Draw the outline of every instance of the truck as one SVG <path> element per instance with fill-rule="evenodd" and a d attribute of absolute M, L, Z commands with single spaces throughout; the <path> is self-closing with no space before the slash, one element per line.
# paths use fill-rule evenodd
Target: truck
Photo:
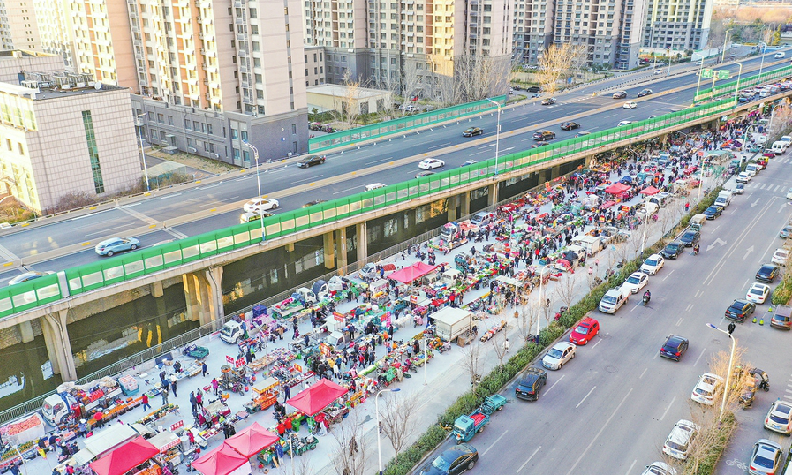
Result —
<path fill-rule="evenodd" d="M 241 323 L 235 320 L 228 320 L 223 326 L 221 330 L 220 335 L 221 340 L 227 343 L 235 344 L 244 337 L 244 331 L 242 328 Z"/>
<path fill-rule="evenodd" d="M 73 423 L 78 419 L 89 419 L 91 414 L 99 410 L 103 410 L 114 404 L 116 399 L 122 397 L 122 388 L 113 380 L 108 378 L 100 384 L 94 383 L 78 386 L 71 383 L 66 383 L 56 388 L 56 394 L 45 398 L 40 411 L 43 418 L 47 424 L 53 427 Z M 85 391 L 85 395 L 78 400 L 71 392 L 74 387 Z"/>
<path fill-rule="evenodd" d="M 572 239 L 572 243 L 580 246 L 584 248 L 589 255 L 592 255 L 598 252 L 602 249 L 602 242 L 600 237 L 588 236 L 586 235 L 576 236 L 576 237 Z"/>
<path fill-rule="evenodd" d="M 501 410 L 507 401 L 505 397 L 497 394 L 486 398 L 483 404 L 469 415 L 463 415 L 458 417 L 455 421 L 453 429 L 453 433 L 458 443 L 470 441 L 476 433 L 483 431 L 484 427 L 489 421 L 492 414 L 496 411 Z"/>
<path fill-rule="evenodd" d="M 473 314 L 469 311 L 453 307 L 444 307 L 439 311 L 431 315 L 435 323 L 435 334 L 445 341 L 450 342 L 455 341 L 458 336 L 464 333 L 472 328 Z"/>
<path fill-rule="evenodd" d="M 469 221 L 463 221 L 459 222 L 454 222 L 446 223 L 442 228 L 440 236 L 436 239 L 434 243 L 436 247 L 442 250 L 450 250 L 467 242 L 467 236 L 469 231 L 478 231 L 479 227 Z"/>
<path fill-rule="evenodd" d="M 368 263 L 361 268 L 358 272 L 358 277 L 362 280 L 368 282 L 380 278 L 380 273 L 377 269 L 377 265 L 372 263 Z M 385 277 L 389 275 L 397 270 L 395 264 L 382 264 L 381 266 L 383 270 L 382 276 Z"/>
<path fill-rule="evenodd" d="M 303 287 L 296 290 L 291 296 L 292 300 L 299 302 L 304 305 L 315 305 L 318 301 L 317 297 L 313 290 Z"/>

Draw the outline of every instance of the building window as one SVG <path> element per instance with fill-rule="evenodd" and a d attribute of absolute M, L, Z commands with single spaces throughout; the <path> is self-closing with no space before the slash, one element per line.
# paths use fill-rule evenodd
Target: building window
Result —
<path fill-rule="evenodd" d="M 207 129 L 207 134 L 213 135 L 213 128 L 212 124 L 208 124 L 206 125 Z"/>
<path fill-rule="evenodd" d="M 231 139 L 235 139 L 234 140 L 238 138 L 238 133 L 237 129 L 233 129 L 232 127 L 231 132 Z"/>
<path fill-rule="evenodd" d="M 159 113 L 157 115 L 157 122 L 161 124 L 165 123 L 164 122 L 164 115 Z"/>
<path fill-rule="evenodd" d="M 192 130 L 191 123 L 189 119 L 184 119 L 184 125 L 186 130 Z"/>
<path fill-rule="evenodd" d="M 6 143 L 7 149 L 8 151 L 12 151 L 12 143 L 10 139 L 6 139 Z"/>
<path fill-rule="evenodd" d="M 21 155 L 25 155 L 24 148 L 23 144 L 19 143 L 18 144 L 18 153 Z"/>
<path fill-rule="evenodd" d="M 241 133 L 241 137 L 244 142 L 247 142 L 248 138 L 248 133 L 246 130 L 242 130 Z"/>
<path fill-rule="evenodd" d="M 200 130 L 199 123 L 197 121 L 193 121 L 193 130 L 197 131 Z"/>
<path fill-rule="evenodd" d="M 104 188 L 98 151 L 95 139 L 91 111 L 87 110 L 82 112 L 84 126 L 91 165 L 93 177 L 94 186 L 96 194 L 104 193 L 105 189 Z"/>
<path fill-rule="evenodd" d="M 291 126 L 292 130 L 292 134 L 295 135 L 297 134 L 297 128 L 296 124 L 292 124 Z"/>

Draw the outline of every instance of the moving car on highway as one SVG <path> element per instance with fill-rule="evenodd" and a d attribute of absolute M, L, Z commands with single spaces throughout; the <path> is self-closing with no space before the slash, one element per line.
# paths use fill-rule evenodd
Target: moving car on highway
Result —
<path fill-rule="evenodd" d="M 95 251 L 98 255 L 110 257 L 120 252 L 136 250 L 139 246 L 139 239 L 132 237 L 123 238 L 119 237 L 113 237 L 101 242 L 95 246 Z"/>
<path fill-rule="evenodd" d="M 258 214 L 264 211 L 268 211 L 279 207 L 279 201 L 274 199 L 255 198 L 247 202 L 243 207 L 245 212 L 250 213 Z"/>
<path fill-rule="evenodd" d="M 628 101 L 624 103 L 622 107 L 624 109 L 636 109 L 637 107 L 637 103 L 633 101 Z"/>
<path fill-rule="evenodd" d="M 43 272 L 31 271 L 33 272 L 28 272 L 15 277 L 11 279 L 8 283 L 9 286 L 21 283 L 30 281 L 48 275 L 54 274 L 55 272 L 49 271 L 42 273 Z"/>
<path fill-rule="evenodd" d="M 563 122 L 561 126 L 561 130 L 567 131 L 571 130 L 578 129 L 580 128 L 580 124 L 575 122 Z"/>
<path fill-rule="evenodd" d="M 543 106 L 556 104 L 556 100 L 553 98 L 547 98 L 543 100 L 542 99 L 541 104 Z"/>
<path fill-rule="evenodd" d="M 653 90 L 648 88 L 646 88 L 644 89 L 638 93 L 637 97 L 642 97 L 653 94 Z"/>
<path fill-rule="evenodd" d="M 372 183 L 374 184 L 369 184 L 365 185 L 365 191 L 372 191 L 377 189 L 386 187 L 386 185 L 382 183 Z"/>
<path fill-rule="evenodd" d="M 619 92 L 614 92 L 612 96 L 614 100 L 615 99 L 622 99 L 627 97 L 627 93 L 624 91 L 617 91 Z"/>
<path fill-rule="evenodd" d="M 618 126 L 622 126 L 632 124 L 632 121 L 628 120 L 622 120 L 616 125 Z"/>
<path fill-rule="evenodd" d="M 463 137 L 472 137 L 474 136 L 483 134 L 484 130 L 478 127 L 471 127 L 463 131 Z"/>
<path fill-rule="evenodd" d="M 308 168 L 317 165 L 325 163 L 326 159 L 325 156 L 311 155 L 306 157 L 298 162 L 298 168 Z"/>
<path fill-rule="evenodd" d="M 689 346 L 689 341 L 684 337 L 677 335 L 669 335 L 666 341 L 660 351 L 660 356 L 666 358 L 679 362 L 684 355 Z"/>
<path fill-rule="evenodd" d="M 424 170 L 429 170 L 443 167 L 445 165 L 444 161 L 438 159 L 431 158 L 420 161 L 417 168 Z"/>
<path fill-rule="evenodd" d="M 532 137 L 534 140 L 541 141 L 545 141 L 550 140 L 555 138 L 555 133 L 551 131 L 547 130 L 543 130 L 545 131 L 538 131 L 533 133 Z"/>

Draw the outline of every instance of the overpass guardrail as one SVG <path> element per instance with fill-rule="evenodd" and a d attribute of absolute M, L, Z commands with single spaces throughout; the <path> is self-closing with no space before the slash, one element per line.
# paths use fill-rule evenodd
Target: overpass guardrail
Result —
<path fill-rule="evenodd" d="M 744 78 L 741 77 L 733 81 L 718 85 L 716 83 L 714 88 L 710 87 L 699 91 L 694 98 L 694 102 L 708 100 L 736 92 L 743 88 L 750 87 L 770 81 L 792 75 L 792 64 L 776 70 L 767 71 L 755 76 Z M 702 79 L 702 82 L 710 80 Z M 736 86 L 739 79 L 739 87 Z"/>
<path fill-rule="evenodd" d="M 274 239 L 307 229 L 459 186 L 486 180 L 496 175 L 495 158 L 485 161 L 388 186 L 372 191 L 361 192 L 306 208 L 289 211 L 265 218 L 262 223 L 256 222 L 241 224 L 95 262 L 66 269 L 55 274 L 0 289 L 0 319 L 5 317 L 66 298 L 243 247 Z M 499 157 L 496 172 L 503 174 L 629 139 L 641 140 L 646 135 L 708 117 L 718 117 L 732 110 L 736 105 L 734 98 L 718 101 L 622 126 Z"/>

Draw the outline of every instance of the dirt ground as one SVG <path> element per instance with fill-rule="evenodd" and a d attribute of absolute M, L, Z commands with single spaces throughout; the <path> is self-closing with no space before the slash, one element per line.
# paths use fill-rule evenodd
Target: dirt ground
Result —
<path fill-rule="evenodd" d="M 180 152 L 170 155 L 150 148 L 146 150 L 146 154 L 155 157 L 165 160 L 177 162 L 189 167 L 207 172 L 213 174 L 217 174 L 239 169 L 238 167 L 219 161 L 206 158 L 196 155 Z"/>

